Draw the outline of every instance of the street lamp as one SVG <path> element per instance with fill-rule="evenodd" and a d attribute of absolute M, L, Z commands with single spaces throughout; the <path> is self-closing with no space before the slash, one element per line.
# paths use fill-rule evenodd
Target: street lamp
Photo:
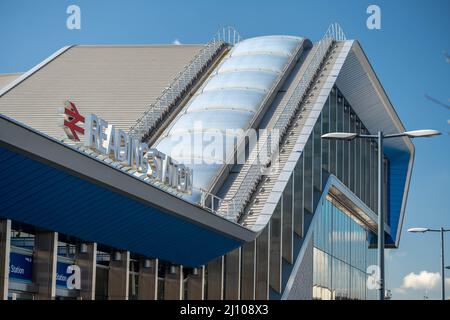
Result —
<path fill-rule="evenodd" d="M 378 141 L 378 262 L 380 274 L 379 285 L 379 300 L 384 300 L 385 294 L 384 250 L 385 243 L 384 238 L 384 215 L 382 207 L 383 207 L 383 175 L 383 140 L 388 138 L 403 137 L 415 138 L 422 137 L 430 137 L 442 134 L 438 131 L 434 130 L 417 130 L 413 131 L 407 131 L 402 133 L 390 134 L 385 135 L 380 131 L 376 135 L 345 132 L 334 132 L 321 135 L 322 139 L 351 141 L 356 138 L 372 139 L 376 138 Z"/>
<path fill-rule="evenodd" d="M 450 229 L 444 229 L 442 226 L 440 229 L 420 228 L 412 228 L 408 229 L 408 232 L 416 233 L 435 232 L 440 232 L 441 240 L 441 290 L 442 300 L 445 300 L 445 268 L 450 269 L 450 265 L 444 268 L 445 259 L 444 258 L 444 233 L 450 231 Z"/>

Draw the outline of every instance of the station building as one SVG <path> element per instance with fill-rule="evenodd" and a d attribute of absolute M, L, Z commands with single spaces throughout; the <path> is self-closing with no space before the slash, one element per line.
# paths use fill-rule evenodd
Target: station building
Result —
<path fill-rule="evenodd" d="M 77 45 L 64 47 L 27 72 L 0 76 L 0 299 L 375 299 L 378 291 L 368 288 L 368 267 L 376 265 L 377 213 L 377 142 L 372 140 L 332 141 L 321 139 L 322 134 L 339 131 L 365 134 L 378 132 L 395 133 L 405 129 L 358 41 L 346 39 L 338 25 L 332 25 L 320 42 L 313 42 L 305 37 L 277 35 L 242 39 L 234 29 L 225 29 L 208 43 L 199 45 Z M 384 158 L 384 199 L 386 248 L 398 247 L 415 150 L 408 137 L 387 141 L 382 151 Z"/>

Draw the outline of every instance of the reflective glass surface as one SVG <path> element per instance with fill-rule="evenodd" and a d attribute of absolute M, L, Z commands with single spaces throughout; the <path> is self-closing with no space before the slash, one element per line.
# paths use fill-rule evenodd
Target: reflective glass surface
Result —
<path fill-rule="evenodd" d="M 272 86 L 277 76 L 276 74 L 268 72 L 258 71 L 236 71 L 215 75 L 206 85 L 203 90 L 205 92 L 215 90 L 229 89 L 238 88 L 252 90 L 256 90 L 266 92 L 268 92 Z"/>
<path fill-rule="evenodd" d="M 264 97 L 264 93 L 255 91 L 234 89 L 224 90 L 204 92 L 196 96 L 189 105 L 187 112 L 201 111 L 215 109 L 234 109 L 245 110 L 251 112 L 256 112 L 259 105 Z"/>
<path fill-rule="evenodd" d="M 162 138 L 154 145 L 157 149 L 171 156 L 177 161 L 184 162 L 189 158 L 205 160 L 201 165 L 194 168 L 194 189 L 202 188 L 209 191 L 213 179 L 221 167 L 215 163 L 211 166 L 208 160 L 221 158 L 223 164 L 228 158 L 221 155 L 232 153 L 227 148 L 232 144 L 221 139 L 215 139 L 213 134 L 207 133 L 206 143 L 195 143 L 195 129 L 208 130 L 222 132 L 228 129 L 234 130 L 238 129 L 245 130 L 249 128 L 252 120 L 262 107 L 264 99 L 276 85 L 291 58 L 295 55 L 296 51 L 303 39 L 298 37 L 284 36 L 268 36 L 248 39 L 238 43 L 224 59 L 215 72 L 211 74 L 197 94 L 193 96 L 187 105 L 174 121 L 172 126 L 166 130 Z M 181 139 L 186 141 L 181 149 L 185 150 L 193 142 L 193 147 L 187 152 L 179 153 L 180 144 L 175 142 Z M 194 196 L 186 198 L 190 200 L 199 198 L 196 190 Z M 208 150 L 214 150 L 212 155 Z"/>
<path fill-rule="evenodd" d="M 171 128 L 169 134 L 178 133 L 185 131 L 190 131 L 195 129 L 196 123 L 204 130 L 213 129 L 222 130 L 231 129 L 231 130 L 245 127 L 245 124 L 249 121 L 253 114 L 249 112 L 237 110 L 211 110 L 211 111 L 187 113 L 181 116 L 175 124 Z"/>
<path fill-rule="evenodd" d="M 218 71 L 218 73 L 230 72 L 235 71 L 263 71 L 276 73 L 280 73 L 283 69 L 287 62 L 288 58 L 287 56 L 267 55 L 245 55 L 241 56 L 233 56 L 226 60 L 221 66 Z"/>
<path fill-rule="evenodd" d="M 369 248 L 369 232 L 364 225 L 330 198 L 323 201 L 321 208 L 317 213 L 313 226 L 314 230 L 313 237 L 313 299 L 321 299 L 325 300 L 370 299 L 376 298 L 376 290 L 369 290 L 366 285 L 368 276 L 366 272 L 368 266 L 376 264 L 376 250 Z"/>
<path fill-rule="evenodd" d="M 257 37 L 245 40 L 239 43 L 238 47 L 235 47 L 232 53 L 235 56 L 241 55 L 258 54 L 264 53 L 267 54 L 283 55 L 290 56 L 295 48 L 300 42 L 303 38 L 288 36 L 265 36 L 261 37 Z"/>

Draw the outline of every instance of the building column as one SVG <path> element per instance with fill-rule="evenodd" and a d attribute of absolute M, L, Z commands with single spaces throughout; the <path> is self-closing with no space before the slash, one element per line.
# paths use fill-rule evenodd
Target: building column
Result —
<path fill-rule="evenodd" d="M 180 265 L 171 265 L 167 267 L 164 280 L 164 300 L 183 300 L 183 267 Z"/>
<path fill-rule="evenodd" d="M 96 273 L 97 247 L 96 243 L 83 243 L 78 247 L 76 259 L 76 264 L 80 267 L 81 275 L 81 285 L 80 296 L 82 300 L 95 300 Z"/>
<path fill-rule="evenodd" d="M 109 268 L 108 279 L 108 300 L 128 300 L 129 294 L 129 280 L 130 252 L 128 251 L 117 251 L 112 254 Z"/>
<path fill-rule="evenodd" d="M 138 293 L 138 300 L 157 300 L 158 276 L 158 259 L 145 259 L 140 261 L 138 286 L 139 284 Z"/>
<path fill-rule="evenodd" d="M 269 246 L 270 246 L 269 253 L 269 266 L 268 270 L 270 270 L 269 275 L 269 283 L 270 287 L 278 293 L 281 293 L 282 281 L 282 255 L 283 247 L 282 249 L 283 216 L 282 212 L 283 210 L 283 199 L 282 197 L 272 216 L 270 223 Z"/>
<path fill-rule="evenodd" d="M 38 231 L 35 236 L 35 245 L 33 259 L 33 274 L 37 289 L 36 300 L 50 300 L 55 299 L 56 291 L 56 273 L 57 259 L 58 237 L 58 232 Z"/>
<path fill-rule="evenodd" d="M 187 281 L 187 300 L 204 300 L 205 296 L 204 294 L 205 282 L 205 266 L 200 266 L 202 267 L 194 268 L 193 273 L 190 274 Z"/>
<path fill-rule="evenodd" d="M 241 300 L 255 300 L 256 269 L 256 240 L 246 243 L 242 248 L 242 271 Z"/>
<path fill-rule="evenodd" d="M 7 300 L 8 298 L 9 275 L 10 253 L 11 226 L 11 220 L 7 219 L 8 220 L 0 220 L 0 300 Z"/>
<path fill-rule="evenodd" d="M 225 259 L 226 280 L 225 291 L 225 300 L 239 300 L 241 295 L 241 247 L 240 247 L 226 254 Z"/>
<path fill-rule="evenodd" d="M 269 300 L 269 276 L 272 271 L 270 269 L 270 244 L 271 224 L 271 220 L 263 231 L 259 235 L 256 240 L 256 248 L 257 252 L 256 259 L 256 279 L 255 300 Z"/>
<path fill-rule="evenodd" d="M 223 300 L 224 275 L 224 256 L 222 256 L 208 263 L 207 268 L 207 279 L 208 283 L 207 300 Z"/>

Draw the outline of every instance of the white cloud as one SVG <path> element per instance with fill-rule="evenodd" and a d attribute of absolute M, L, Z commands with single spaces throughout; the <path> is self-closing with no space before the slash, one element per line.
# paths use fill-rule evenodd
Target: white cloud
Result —
<path fill-rule="evenodd" d="M 437 271 L 436 273 L 430 272 L 424 270 L 417 274 L 412 272 L 407 275 L 403 278 L 403 282 L 402 289 L 432 289 L 436 287 L 439 283 L 440 279 L 440 275 Z"/>
<path fill-rule="evenodd" d="M 406 292 L 406 290 L 402 288 L 395 288 L 392 290 L 396 293 L 401 294 L 405 294 Z"/>
<path fill-rule="evenodd" d="M 181 45 L 181 43 L 177 37 L 172 43 L 172 44 L 177 45 Z"/>

